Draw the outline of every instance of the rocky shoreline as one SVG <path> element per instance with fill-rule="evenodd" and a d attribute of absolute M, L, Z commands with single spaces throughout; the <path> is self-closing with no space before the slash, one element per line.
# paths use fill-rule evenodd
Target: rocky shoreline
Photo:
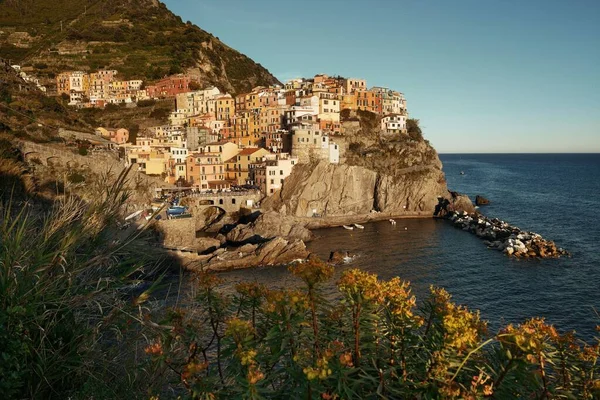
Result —
<path fill-rule="evenodd" d="M 571 256 L 568 251 L 556 246 L 554 242 L 545 239 L 537 233 L 524 231 L 503 221 L 496 218 L 490 218 L 478 213 L 469 213 L 464 212 L 450 212 L 445 216 L 455 227 L 474 234 L 483 240 L 486 245 L 491 249 L 501 251 L 509 257 L 524 258 L 558 258 L 564 256 Z"/>

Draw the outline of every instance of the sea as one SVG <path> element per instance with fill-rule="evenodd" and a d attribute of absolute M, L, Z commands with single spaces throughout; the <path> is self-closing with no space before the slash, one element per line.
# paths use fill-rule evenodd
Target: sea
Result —
<path fill-rule="evenodd" d="M 473 199 L 479 194 L 490 200 L 490 204 L 479 209 L 485 215 L 502 219 L 527 231 L 536 232 L 572 253 L 568 258 L 538 260 L 518 260 L 486 247 L 476 236 L 453 227 L 448 221 L 429 219 L 405 219 L 392 226 L 388 221 L 365 224 L 365 230 L 336 228 L 316 230 L 317 239 L 308 244 L 308 249 L 326 259 L 333 250 L 346 251 L 355 256 L 353 260 L 338 269 L 337 274 L 347 268 L 358 268 L 378 274 L 383 280 L 395 277 L 410 281 L 419 302 L 425 299 L 431 285 L 448 289 L 455 302 L 480 311 L 482 318 L 488 321 L 492 333 L 509 323 L 520 323 L 534 316 L 543 317 L 563 332 L 574 330 L 579 338 L 590 341 L 598 333 L 594 330 L 600 321 L 600 154 L 442 154 L 443 169 L 450 189 L 469 195 Z M 233 271 L 221 275 L 229 284 L 249 280 L 261 282 L 272 288 L 298 286 L 298 281 L 283 267 L 263 267 L 251 270 Z M 325 291 L 335 297 L 336 287 L 332 283 Z"/>

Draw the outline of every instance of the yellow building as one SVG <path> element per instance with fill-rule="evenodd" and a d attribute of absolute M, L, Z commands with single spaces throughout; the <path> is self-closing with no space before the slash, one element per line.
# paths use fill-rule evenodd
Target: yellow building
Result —
<path fill-rule="evenodd" d="M 148 160 L 146 160 L 145 173 L 148 175 L 155 175 L 160 176 L 167 173 L 169 164 L 170 157 L 169 153 L 163 152 L 159 152 L 151 151 Z"/>
<path fill-rule="evenodd" d="M 210 143 L 204 146 L 204 153 L 215 153 L 220 154 L 222 160 L 228 160 L 235 156 L 239 153 L 239 147 L 235 144 L 227 140 L 222 140 L 222 141 Z"/>
<path fill-rule="evenodd" d="M 237 155 L 226 161 L 226 179 L 234 181 L 239 185 L 245 185 L 248 179 L 249 165 L 256 162 L 266 155 L 270 154 L 268 150 L 261 148 L 243 148 Z"/>

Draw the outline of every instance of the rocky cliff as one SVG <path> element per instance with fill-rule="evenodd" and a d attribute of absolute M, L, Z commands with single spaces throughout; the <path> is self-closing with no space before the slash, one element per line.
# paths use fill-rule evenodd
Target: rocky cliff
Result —
<path fill-rule="evenodd" d="M 351 114 L 345 113 L 344 136 L 335 139 L 344 149 L 343 163 L 337 165 L 322 161 L 317 163 L 298 165 L 284 183 L 283 189 L 262 203 L 265 208 L 277 210 L 282 214 L 300 217 L 309 217 L 317 214 L 326 217 L 345 215 L 364 215 L 374 211 L 399 215 L 433 215 L 441 197 L 449 200 L 451 204 L 462 204 L 459 208 L 473 211 L 472 205 L 461 197 L 452 196 L 447 187 L 441 163 L 435 150 L 421 135 L 420 130 L 390 137 L 381 134 L 376 115 L 365 112 Z"/>

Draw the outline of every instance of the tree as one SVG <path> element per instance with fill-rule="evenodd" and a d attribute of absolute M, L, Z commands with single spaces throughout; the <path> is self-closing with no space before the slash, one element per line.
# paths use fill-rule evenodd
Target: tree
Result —
<path fill-rule="evenodd" d="M 407 119 L 406 124 L 407 128 L 407 132 L 410 138 L 414 140 L 423 140 L 422 131 L 419 125 L 419 120 L 417 119 Z"/>

